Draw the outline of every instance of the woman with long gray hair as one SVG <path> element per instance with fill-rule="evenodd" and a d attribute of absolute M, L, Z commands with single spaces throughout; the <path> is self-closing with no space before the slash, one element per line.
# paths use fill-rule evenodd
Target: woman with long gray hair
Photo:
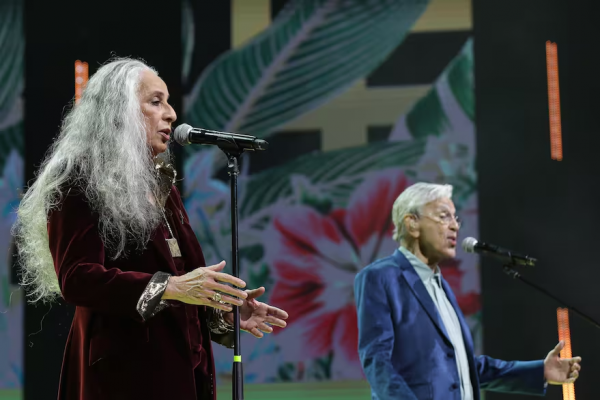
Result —
<path fill-rule="evenodd" d="M 20 204 L 14 232 L 18 245 L 23 281 L 31 302 L 51 302 L 60 297 L 77 307 L 64 354 L 59 393 L 59 400 L 142 399 L 216 399 L 211 340 L 232 347 L 233 305 L 240 305 L 240 327 L 259 338 L 273 330 L 272 326 L 285 327 L 286 312 L 256 300 L 266 289 L 244 290 L 245 282 L 222 272 L 226 262 L 207 266 L 174 182 L 176 174 L 170 163 L 168 144 L 176 115 L 169 103 L 167 86 L 152 68 L 137 59 L 118 59 L 101 67 L 90 79 L 80 101 L 65 118 L 59 135 Z"/>

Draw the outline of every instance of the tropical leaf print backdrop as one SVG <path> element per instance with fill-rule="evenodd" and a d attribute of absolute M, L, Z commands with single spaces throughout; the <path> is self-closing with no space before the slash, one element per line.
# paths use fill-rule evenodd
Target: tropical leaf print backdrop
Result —
<path fill-rule="evenodd" d="M 386 141 L 305 154 L 280 165 L 252 174 L 247 173 L 253 157 L 244 157 L 240 185 L 240 233 L 242 277 L 253 287 L 267 286 L 267 301 L 290 311 L 289 327 L 259 340 L 243 333 L 242 342 L 247 383 L 355 379 L 363 378 L 356 350 L 357 330 L 352 285 L 355 273 L 369 263 L 394 251 L 389 214 L 393 200 L 408 184 L 421 180 L 452 183 L 455 187 L 455 201 L 465 222 L 461 235 L 477 235 L 477 196 L 476 189 L 472 43 L 468 40 L 423 96 L 416 99 L 408 111 L 400 111 Z M 425 0 L 290 0 L 269 27 L 244 45 L 220 56 L 196 78 L 190 74 L 190 55 L 202 50 L 202 43 L 193 42 L 196 27 L 188 7 L 196 0 L 185 0 L 183 9 L 184 79 L 192 84 L 185 103 L 185 121 L 195 126 L 236 131 L 267 137 L 311 112 L 332 103 L 356 83 L 367 78 L 403 41 L 430 3 Z M 11 246 L 10 231 L 24 178 L 22 97 L 24 68 L 23 4 L 21 0 L 6 0 L 0 6 L 0 238 L 0 388 L 22 388 L 23 379 L 23 295 L 10 280 Z M 188 149 L 184 161 L 184 196 L 192 224 L 210 263 L 230 258 L 229 192 L 227 183 L 217 178 L 223 159 L 218 149 Z M 479 285 L 477 259 L 459 254 L 458 259 L 442 266 L 444 275 L 450 283 L 471 326 L 478 350 L 481 346 Z M 216 347 L 217 370 L 221 381 L 230 379 L 230 350 Z"/>
<path fill-rule="evenodd" d="M 24 44 L 23 21 L 23 0 L 5 0 L 0 3 L 0 389 L 20 389 L 23 383 L 23 334 L 22 330 L 23 322 L 24 302 L 22 292 L 11 281 L 12 240 L 10 231 L 16 217 L 15 211 L 18 204 L 20 191 L 24 182 L 23 143 L 23 115 L 22 96 L 24 81 Z"/>
<path fill-rule="evenodd" d="M 251 287 L 266 286 L 268 302 L 290 312 L 289 327 L 258 340 L 245 333 L 241 337 L 247 383 L 355 379 L 364 378 L 357 355 L 357 325 L 352 283 L 357 272 L 376 259 L 389 255 L 398 246 L 391 238 L 390 213 L 394 199 L 410 184 L 418 181 L 447 182 L 455 185 L 455 202 L 464 220 L 463 235 L 477 234 L 477 195 L 476 190 L 472 42 L 468 40 L 423 96 L 416 99 L 407 112 L 400 111 L 386 141 L 306 154 L 258 173 L 248 173 L 253 156 L 244 158 L 239 188 L 241 275 Z M 194 82 L 185 103 L 185 121 L 196 126 L 268 137 L 302 116 L 331 102 L 373 71 L 398 47 L 429 4 L 424 0 L 301 0 L 288 2 L 269 27 L 243 45 L 219 56 Z M 217 177 L 223 161 L 218 149 L 199 147 L 185 150 L 184 198 L 190 219 L 209 263 L 230 259 L 229 184 Z M 477 257 L 459 257 L 441 268 L 454 291 L 474 333 L 477 350 L 481 348 L 479 283 Z M 194 21 L 184 14 L 184 79 L 194 79 L 189 76 L 189 60 L 194 51 L 202 51 L 201 44 L 193 44 Z M 230 380 L 231 362 L 230 349 L 215 348 L 219 380 Z"/>

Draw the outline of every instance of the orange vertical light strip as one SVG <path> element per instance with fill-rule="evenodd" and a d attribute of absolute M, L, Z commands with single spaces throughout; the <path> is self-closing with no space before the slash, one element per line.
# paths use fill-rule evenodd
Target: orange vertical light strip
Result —
<path fill-rule="evenodd" d="M 558 327 L 559 341 L 564 341 L 565 345 L 560 354 L 560 358 L 571 358 L 572 356 L 571 338 L 570 334 L 569 317 L 569 313 L 567 308 L 558 308 L 557 313 Z M 575 400 L 575 394 L 574 383 L 568 384 L 563 384 L 563 400 Z"/>
<path fill-rule="evenodd" d="M 77 103 L 79 102 L 83 92 L 83 90 L 88 80 L 88 62 L 82 62 L 79 60 L 75 60 L 75 102 Z"/>
<path fill-rule="evenodd" d="M 547 40 L 546 45 L 546 57 L 547 69 L 548 91 L 549 112 L 550 130 L 551 156 L 553 160 L 561 161 L 563 159 L 562 138 L 559 82 L 558 65 L 557 44 Z"/>

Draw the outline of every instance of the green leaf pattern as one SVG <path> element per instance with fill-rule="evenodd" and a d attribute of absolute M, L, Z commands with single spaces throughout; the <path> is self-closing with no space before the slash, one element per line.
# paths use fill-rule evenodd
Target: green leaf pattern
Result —
<path fill-rule="evenodd" d="M 427 1 L 382 0 L 348 1 L 305 0 L 290 2 L 268 29 L 241 47 L 221 56 L 203 73 L 186 101 L 186 120 L 194 126 L 242 132 L 265 136 L 307 112 L 322 105 L 368 74 L 400 43 L 411 26 L 427 7 Z M 465 221 L 463 234 L 477 236 L 477 197 L 476 192 L 473 70 L 472 41 L 468 40 L 461 51 L 433 84 L 431 90 L 414 104 L 407 113 L 398 117 L 387 142 L 301 156 L 285 164 L 253 175 L 240 176 L 240 244 L 243 249 L 241 277 L 254 285 L 270 288 L 278 285 L 273 267 L 262 256 L 274 240 L 268 233 L 277 212 L 296 205 L 307 205 L 324 216 L 335 209 L 345 208 L 352 193 L 374 174 L 389 170 L 401 170 L 410 181 L 446 182 L 454 185 L 454 200 Z M 333 351 L 326 357 L 308 359 L 298 348 L 298 334 L 293 327 L 286 330 L 290 334 L 270 335 L 261 341 L 268 349 L 244 366 L 254 382 L 310 381 L 361 378 L 360 366 L 348 364 Z M 214 184 L 215 163 L 203 163 L 202 173 L 190 169 L 193 178 L 185 188 L 191 220 L 206 221 L 204 225 L 194 225 L 210 263 L 214 255 L 229 255 L 229 204 L 228 194 Z M 459 254 L 462 284 L 479 290 L 477 257 L 463 257 Z M 474 335 L 476 351 L 481 352 L 481 317 L 479 312 L 467 318 Z M 230 367 L 229 363 L 217 366 L 219 376 L 228 376 Z M 278 361 L 268 372 L 263 368 L 265 359 Z M 221 349 L 215 349 L 216 359 L 220 356 Z M 213 199 L 203 204 L 201 198 Z"/>
<path fill-rule="evenodd" d="M 345 90 L 376 68 L 403 39 L 410 28 L 426 8 L 429 0 L 363 0 L 359 1 L 319 0 L 290 1 L 269 28 L 242 47 L 224 54 L 205 71 L 186 100 L 186 118 L 191 125 L 212 129 L 249 133 L 264 137 L 277 128 L 324 103 Z"/>
<path fill-rule="evenodd" d="M 23 318 L 24 312 L 22 291 L 18 287 L 10 283 L 10 265 L 12 246 L 11 227 L 16 217 L 15 210 L 18 205 L 20 193 L 23 183 L 24 166 L 23 161 L 23 133 L 22 94 L 24 86 L 24 63 L 23 0 L 2 0 L 0 4 L 0 244 L 0 337 L 0 389 L 21 389 L 23 384 Z"/>

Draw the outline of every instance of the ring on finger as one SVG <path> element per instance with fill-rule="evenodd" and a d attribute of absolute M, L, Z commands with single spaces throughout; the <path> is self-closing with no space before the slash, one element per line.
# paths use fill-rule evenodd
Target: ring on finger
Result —
<path fill-rule="evenodd" d="M 220 293 L 216 292 L 215 292 L 212 297 L 212 300 L 216 302 L 220 302 L 222 301 L 222 297 Z"/>

